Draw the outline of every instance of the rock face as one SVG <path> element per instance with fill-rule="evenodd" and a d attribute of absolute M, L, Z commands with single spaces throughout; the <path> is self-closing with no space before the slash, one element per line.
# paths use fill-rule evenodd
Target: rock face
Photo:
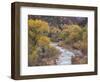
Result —
<path fill-rule="evenodd" d="M 34 15 L 29 15 L 28 18 L 31 19 L 41 19 L 48 22 L 50 26 L 55 26 L 60 28 L 63 24 L 77 24 L 83 26 L 87 24 L 88 19 L 85 17 L 74 17 L 60 16 L 48 16 L 36 15 L 32 16 Z"/>

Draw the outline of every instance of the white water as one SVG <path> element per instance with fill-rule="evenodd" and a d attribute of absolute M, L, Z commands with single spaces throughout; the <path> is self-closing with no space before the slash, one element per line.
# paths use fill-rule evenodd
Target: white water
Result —
<path fill-rule="evenodd" d="M 71 60 L 72 56 L 75 56 L 73 52 L 72 54 L 72 52 L 67 50 L 63 48 L 58 46 L 57 43 L 51 43 L 51 46 L 53 46 L 61 52 L 61 53 L 58 58 L 56 62 L 57 62 L 57 65 L 70 65 L 72 63 Z"/>

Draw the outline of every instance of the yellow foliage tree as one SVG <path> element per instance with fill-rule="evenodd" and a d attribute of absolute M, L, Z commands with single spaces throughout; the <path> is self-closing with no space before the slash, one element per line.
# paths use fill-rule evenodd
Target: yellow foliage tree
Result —
<path fill-rule="evenodd" d="M 47 42 L 47 36 L 44 34 L 47 32 L 49 32 L 49 27 L 48 23 L 42 20 L 37 19 L 33 20 L 34 19 L 29 19 L 28 21 L 29 33 L 29 37 L 30 35 L 33 40 L 34 38 L 35 45 L 38 44 L 39 41 L 37 40 L 46 40 Z M 42 35 L 42 39 L 41 37 Z"/>
<path fill-rule="evenodd" d="M 58 28 L 52 26 L 50 30 L 51 33 L 58 33 L 62 31 Z"/>
<path fill-rule="evenodd" d="M 45 36 L 41 36 L 40 39 L 39 37 L 37 41 L 39 42 L 37 42 L 39 46 L 46 46 L 50 43 L 50 39 L 49 38 Z"/>
<path fill-rule="evenodd" d="M 43 32 L 49 32 L 49 26 L 47 22 L 37 19 L 33 20 L 34 19 L 29 19 L 28 22 L 29 29 L 30 28 L 34 30 L 39 33 L 40 31 L 40 33 Z"/>
<path fill-rule="evenodd" d="M 30 43 L 28 44 L 33 46 L 29 47 L 30 48 L 29 51 L 29 59 L 33 61 L 29 61 L 31 62 L 35 62 L 38 57 L 38 48 L 41 47 L 40 49 L 45 49 L 43 47 L 47 45 L 49 45 L 50 41 L 50 39 L 45 35 L 47 34 L 44 34 L 49 32 L 49 27 L 48 23 L 42 20 L 37 19 L 33 20 L 35 19 L 29 19 L 28 22 L 28 28 L 29 26 L 28 30 L 29 38 L 28 36 L 29 40 L 28 38 L 29 42 Z"/>
<path fill-rule="evenodd" d="M 81 33 L 81 39 L 80 39 L 72 45 L 74 46 L 72 47 L 79 49 L 80 49 L 85 53 L 87 53 L 87 49 L 88 45 L 87 40 L 87 28 L 85 27 L 83 27 Z"/>
<path fill-rule="evenodd" d="M 64 32 L 65 32 L 69 35 L 69 39 L 74 40 L 78 39 L 80 35 L 79 33 L 83 30 L 79 27 L 81 26 L 75 25 L 64 25 L 63 33 Z"/>

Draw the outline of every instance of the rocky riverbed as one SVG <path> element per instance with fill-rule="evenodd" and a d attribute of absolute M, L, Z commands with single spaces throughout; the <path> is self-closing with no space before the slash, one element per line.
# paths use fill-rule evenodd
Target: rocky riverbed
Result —
<path fill-rule="evenodd" d="M 80 50 L 69 48 L 70 49 L 66 49 L 60 46 L 56 43 L 51 43 L 51 46 L 53 46 L 61 52 L 61 53 L 57 59 L 56 62 L 57 65 L 65 65 L 78 64 L 86 64 L 87 62 L 87 56 L 83 54 Z"/>

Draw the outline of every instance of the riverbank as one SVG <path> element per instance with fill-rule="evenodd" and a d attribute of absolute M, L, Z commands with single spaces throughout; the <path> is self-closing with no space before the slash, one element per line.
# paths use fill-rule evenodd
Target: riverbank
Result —
<path fill-rule="evenodd" d="M 50 44 L 50 48 L 45 51 L 45 53 L 42 53 L 38 54 L 39 56 L 36 60 L 35 62 L 34 60 L 34 64 L 32 60 L 32 64 L 29 66 L 33 66 L 33 65 L 37 66 L 41 66 L 42 64 L 42 66 L 51 65 L 65 65 L 80 64 L 87 64 L 87 59 L 88 61 L 86 53 L 85 55 L 84 55 L 81 50 L 77 49 L 75 49 L 69 44 L 61 46 L 63 45 L 59 45 L 59 43 L 57 42 L 53 42 L 51 43 Z"/>
<path fill-rule="evenodd" d="M 87 64 L 88 63 L 88 59 L 87 52 L 82 52 L 82 50 L 81 49 L 77 49 L 72 46 L 74 45 L 69 44 L 63 45 L 65 44 L 58 44 L 58 46 L 62 47 L 67 50 L 68 50 L 73 53 L 74 53 L 74 57 L 73 55 L 71 59 L 73 65 L 74 64 Z"/>
<path fill-rule="evenodd" d="M 58 43 L 51 43 L 51 47 L 52 46 L 59 50 L 61 53 L 58 57 L 56 61 L 57 65 L 71 65 L 72 63 L 71 58 L 72 60 L 72 55 L 74 58 L 74 53 L 66 49 L 64 49 L 64 48 L 59 46 Z"/>

